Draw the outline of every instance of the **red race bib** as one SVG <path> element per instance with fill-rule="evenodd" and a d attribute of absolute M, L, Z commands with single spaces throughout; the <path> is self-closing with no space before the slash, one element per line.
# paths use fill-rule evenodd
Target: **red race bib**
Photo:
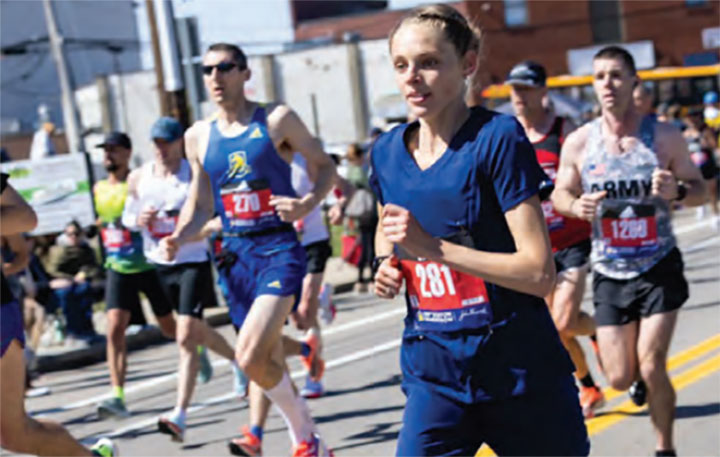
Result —
<path fill-rule="evenodd" d="M 253 220 L 274 214 L 274 209 L 270 204 L 271 189 L 263 189 L 259 190 L 234 191 L 221 194 L 226 217 L 231 220 Z"/>
<path fill-rule="evenodd" d="M 113 250 L 118 250 L 132 245 L 131 237 L 131 233 L 125 228 L 106 227 L 101 229 L 101 238 L 106 249 Z"/>
<path fill-rule="evenodd" d="M 480 278 L 453 270 L 446 265 L 429 261 L 401 260 L 401 267 L 406 283 L 412 306 L 422 310 L 434 311 L 459 310 L 469 307 L 489 303 L 485 282 Z"/>
<path fill-rule="evenodd" d="M 150 225 L 149 224 L 148 230 L 154 238 L 159 239 L 169 236 L 173 233 L 177 225 L 178 219 L 178 214 L 174 215 L 165 215 L 161 216 L 159 215 L 155 217 Z"/>
<path fill-rule="evenodd" d="M 602 219 L 602 226 L 603 236 L 610 247 L 638 247 L 650 245 L 657 243 L 657 222 L 654 216 L 646 217 L 612 218 L 607 217 Z"/>

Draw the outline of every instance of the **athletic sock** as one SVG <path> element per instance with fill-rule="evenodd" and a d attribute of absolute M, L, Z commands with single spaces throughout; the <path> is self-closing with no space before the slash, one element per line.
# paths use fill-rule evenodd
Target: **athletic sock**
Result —
<path fill-rule="evenodd" d="M 264 391 L 267 396 L 276 406 L 280 411 L 288 427 L 293 446 L 297 446 L 300 442 L 310 440 L 314 431 L 314 424 L 304 399 L 295 392 L 287 371 L 285 371 L 281 380 L 277 385 L 270 389 Z"/>
<path fill-rule="evenodd" d="M 670 449 L 672 450 L 656 450 L 655 452 L 655 456 L 658 457 L 676 457 L 677 455 L 675 449 Z"/>
<path fill-rule="evenodd" d="M 252 425 L 250 428 L 250 432 L 254 435 L 259 439 L 262 440 L 263 436 L 263 427 L 256 425 Z"/>
<path fill-rule="evenodd" d="M 171 418 L 174 422 L 178 422 L 182 424 L 186 423 L 186 417 L 187 413 L 185 408 L 175 407 L 172 413 Z"/>
<path fill-rule="evenodd" d="M 303 342 L 301 344 L 301 350 L 300 352 L 303 357 L 306 357 L 310 355 L 312 349 L 311 348 L 307 343 Z"/>
<path fill-rule="evenodd" d="M 113 396 L 120 399 L 124 404 L 125 399 L 124 388 L 123 386 L 113 386 Z"/>
<path fill-rule="evenodd" d="M 594 387 L 596 386 L 591 374 L 588 371 L 588 374 L 582 378 L 578 379 L 583 387 L 589 388 Z"/>

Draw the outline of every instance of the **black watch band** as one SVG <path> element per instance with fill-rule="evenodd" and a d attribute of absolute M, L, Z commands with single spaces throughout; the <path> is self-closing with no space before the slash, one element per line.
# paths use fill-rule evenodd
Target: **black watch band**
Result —
<path fill-rule="evenodd" d="M 372 264 L 372 272 L 373 280 L 379 268 L 383 261 L 389 258 L 391 256 L 385 255 L 383 256 L 377 256 L 373 259 Z"/>
<path fill-rule="evenodd" d="M 680 201 L 684 200 L 687 195 L 687 188 L 682 182 L 678 182 L 677 185 L 677 195 L 675 199 L 675 201 Z"/>

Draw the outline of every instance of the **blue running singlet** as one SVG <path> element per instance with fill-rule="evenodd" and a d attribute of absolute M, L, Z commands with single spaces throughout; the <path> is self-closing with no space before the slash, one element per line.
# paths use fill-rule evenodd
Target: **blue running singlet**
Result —
<path fill-rule="evenodd" d="M 254 112 L 247 129 L 237 136 L 227 137 L 222 135 L 217 125 L 217 120 L 213 120 L 210 125 L 209 141 L 203 165 L 210 178 L 217 209 L 221 216 L 224 234 L 231 235 L 277 228 L 287 224 L 281 221 L 269 203 L 271 195 L 296 196 L 292 186 L 290 165 L 279 156 L 269 135 L 266 123 L 264 107 L 258 106 Z"/>

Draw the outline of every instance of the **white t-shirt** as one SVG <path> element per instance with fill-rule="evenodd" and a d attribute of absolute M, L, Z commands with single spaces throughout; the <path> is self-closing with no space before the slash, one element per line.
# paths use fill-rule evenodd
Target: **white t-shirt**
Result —
<path fill-rule="evenodd" d="M 151 206 L 159 210 L 154 223 L 149 227 L 142 229 L 144 253 L 147 259 L 153 263 L 168 265 L 196 262 L 203 262 L 209 260 L 208 244 L 206 240 L 191 242 L 181 245 L 173 261 L 168 261 L 163 258 L 159 249 L 159 241 L 162 237 L 170 235 L 176 227 L 179 213 L 188 195 L 191 178 L 191 169 L 188 162 L 183 158 L 177 174 L 163 177 L 153 175 L 155 161 L 145 164 L 142 168 L 137 190 L 139 211 Z"/>
<path fill-rule="evenodd" d="M 321 213 L 320 207 L 316 206 L 302 221 L 301 240 L 302 245 L 305 246 L 323 240 L 329 239 L 329 234 Z M 295 153 L 291 167 L 292 186 L 299 197 L 304 196 L 312 190 L 314 185 L 310 180 L 307 171 L 307 166 L 305 158 L 300 153 Z"/>

